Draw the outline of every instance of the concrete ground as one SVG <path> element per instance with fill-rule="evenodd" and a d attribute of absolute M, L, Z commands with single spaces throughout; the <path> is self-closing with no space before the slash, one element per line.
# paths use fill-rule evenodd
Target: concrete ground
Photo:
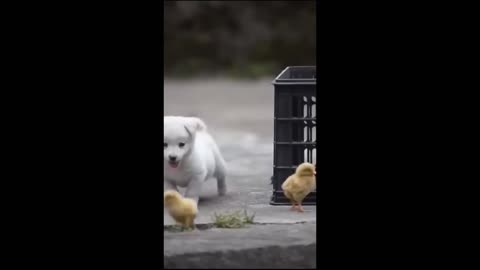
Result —
<path fill-rule="evenodd" d="M 202 118 L 218 144 L 228 166 L 227 188 L 229 193 L 221 198 L 217 195 L 215 179 L 208 180 L 199 201 L 199 215 L 196 220 L 197 224 L 211 224 L 213 214 L 245 209 L 250 213 L 255 213 L 255 223 L 270 225 L 256 225 L 252 227 L 261 226 L 263 230 L 252 230 L 264 234 L 261 238 L 265 246 L 279 246 L 268 241 L 289 241 L 288 236 L 293 228 L 301 223 L 312 228 L 297 236 L 306 241 L 315 239 L 316 206 L 305 206 L 305 213 L 292 212 L 288 210 L 289 206 L 269 206 L 272 189 L 270 178 L 273 173 L 273 106 L 274 90 L 270 79 L 254 81 L 204 80 L 182 81 L 164 81 L 164 115 L 196 116 Z M 193 250 L 213 241 L 208 237 L 218 237 L 227 241 L 244 230 L 245 235 L 239 238 L 253 248 L 259 248 L 246 236 L 253 234 L 245 232 L 252 229 L 225 230 L 213 229 L 204 231 L 173 233 L 166 233 L 164 241 L 165 249 L 165 258 L 172 256 L 181 256 L 182 252 L 187 254 L 186 245 L 179 245 L 186 240 Z M 164 225 L 175 224 L 169 215 L 164 214 Z M 268 235 L 269 226 L 281 226 L 275 228 L 277 234 Z M 289 226 L 282 226 L 278 224 L 292 224 Z"/>

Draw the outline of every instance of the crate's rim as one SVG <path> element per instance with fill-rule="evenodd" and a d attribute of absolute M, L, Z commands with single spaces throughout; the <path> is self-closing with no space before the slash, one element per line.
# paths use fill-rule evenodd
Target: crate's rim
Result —
<path fill-rule="evenodd" d="M 314 79 L 280 79 L 280 78 L 288 69 L 295 68 L 315 68 L 316 70 L 316 66 L 287 66 L 272 82 L 273 85 L 285 85 L 294 84 L 299 85 L 297 84 L 304 85 L 316 85 L 316 78 Z"/>
<path fill-rule="evenodd" d="M 276 199 L 280 199 L 273 194 L 272 195 L 270 198 L 269 204 L 273 206 L 291 206 L 291 203 L 287 201 L 276 200 Z M 304 200 L 302 203 L 303 206 L 317 206 L 317 200 L 316 197 L 314 201 L 308 200 Z"/>

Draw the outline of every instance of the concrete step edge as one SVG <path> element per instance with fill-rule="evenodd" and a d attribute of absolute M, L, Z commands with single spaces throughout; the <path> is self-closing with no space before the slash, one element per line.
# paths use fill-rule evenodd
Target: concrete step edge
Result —
<path fill-rule="evenodd" d="M 197 252 L 182 254 L 164 255 L 164 267 L 170 269 L 188 268 L 193 269 L 198 268 L 209 269 L 226 268 L 260 268 L 297 269 L 316 268 L 316 241 L 309 244 L 295 245 L 269 246 L 252 248 L 248 248 L 210 252 Z"/>

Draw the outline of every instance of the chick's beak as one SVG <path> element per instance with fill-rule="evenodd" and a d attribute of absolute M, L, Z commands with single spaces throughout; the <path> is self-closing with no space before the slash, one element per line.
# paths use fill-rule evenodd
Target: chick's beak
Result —
<path fill-rule="evenodd" d="M 314 175 L 316 175 L 316 171 L 314 171 Z"/>

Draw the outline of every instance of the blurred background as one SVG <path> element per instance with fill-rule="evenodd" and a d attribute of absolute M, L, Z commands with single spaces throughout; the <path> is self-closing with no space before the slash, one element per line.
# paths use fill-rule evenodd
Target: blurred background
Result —
<path fill-rule="evenodd" d="M 285 66 L 300 65 L 315 65 L 316 57 L 316 30 L 315 1 L 164 1 L 164 71 L 166 77 L 175 78 L 183 78 L 207 76 L 220 76 L 248 78 L 271 77 L 277 75 Z"/>

